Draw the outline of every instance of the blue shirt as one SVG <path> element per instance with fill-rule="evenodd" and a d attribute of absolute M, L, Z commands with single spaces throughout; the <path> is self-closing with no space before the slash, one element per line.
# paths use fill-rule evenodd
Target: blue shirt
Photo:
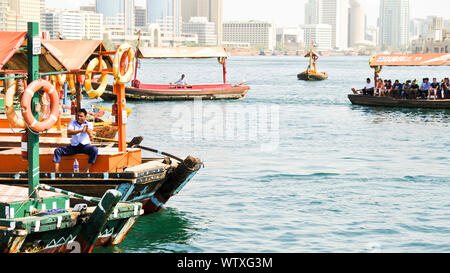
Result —
<path fill-rule="evenodd" d="M 425 83 L 422 83 L 420 89 L 423 90 L 429 90 L 431 86 L 431 83 L 429 82 Z"/>
<path fill-rule="evenodd" d="M 81 133 L 74 135 L 72 135 L 71 141 L 71 145 L 73 146 L 77 146 L 81 144 L 85 145 L 90 144 L 90 140 L 89 136 L 87 132 L 81 132 Z M 88 125 L 88 129 L 93 129 L 93 124 L 89 122 L 85 121 L 84 123 L 80 125 L 76 120 L 72 120 L 68 126 L 68 130 L 81 130 L 87 125 Z"/>

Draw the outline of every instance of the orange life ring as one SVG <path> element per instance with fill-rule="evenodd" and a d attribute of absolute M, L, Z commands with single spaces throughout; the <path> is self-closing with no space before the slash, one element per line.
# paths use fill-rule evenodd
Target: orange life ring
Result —
<path fill-rule="evenodd" d="M 92 98 L 98 98 L 102 95 L 105 90 L 107 86 L 108 81 L 107 76 L 109 75 L 105 72 L 102 72 L 101 75 L 100 80 L 101 82 L 99 87 L 95 90 L 92 87 L 91 81 L 93 76 L 93 72 L 97 66 L 100 66 L 99 70 L 105 69 L 107 68 L 107 64 L 103 59 L 101 63 L 100 62 L 99 58 L 95 58 L 90 61 L 86 70 L 85 76 L 86 76 L 84 83 L 85 90 L 89 97 Z"/>
<path fill-rule="evenodd" d="M 29 84 L 24 93 L 22 97 L 21 103 L 22 109 L 22 115 L 26 123 L 30 129 L 36 132 L 43 132 L 50 129 L 57 121 L 60 114 L 60 105 L 58 93 L 54 87 L 47 81 L 40 79 L 38 79 Z M 31 106 L 32 99 L 35 93 L 42 88 L 47 94 L 50 98 L 51 104 L 51 109 L 50 116 L 46 119 L 40 122 L 36 120 L 33 114 Z"/>
<path fill-rule="evenodd" d="M 220 64 L 224 64 L 226 59 L 225 57 L 220 58 L 222 57 L 218 57 L 218 61 Z"/>
<path fill-rule="evenodd" d="M 75 80 L 75 76 L 74 74 L 70 74 L 68 75 L 67 75 L 69 92 L 73 93 L 71 94 L 76 94 Z"/>
<path fill-rule="evenodd" d="M 113 73 L 114 77 L 118 83 L 124 84 L 130 82 L 134 71 L 134 66 L 135 52 L 131 45 L 127 44 L 122 44 L 118 49 L 114 57 L 113 68 Z M 125 63 L 123 59 L 123 55 L 126 51 L 127 52 L 128 60 L 128 64 L 125 71 Z"/>
<path fill-rule="evenodd" d="M 5 110 L 8 121 L 11 126 L 21 128 L 25 128 L 26 126 L 24 119 L 21 117 L 19 117 L 15 111 L 14 104 L 14 96 L 16 92 L 17 85 L 17 81 L 10 79 L 9 78 L 6 82 L 5 89 L 6 87 L 6 92 L 4 102 L 5 106 Z"/>

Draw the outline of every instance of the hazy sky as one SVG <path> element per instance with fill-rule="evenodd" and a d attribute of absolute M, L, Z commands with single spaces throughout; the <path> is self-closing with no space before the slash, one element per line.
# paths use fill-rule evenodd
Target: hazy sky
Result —
<path fill-rule="evenodd" d="M 224 20 L 266 20 L 273 21 L 281 26 L 296 26 L 304 23 L 304 6 L 307 0 L 223 0 L 223 12 Z M 411 0 L 411 18 L 423 18 L 429 15 L 441 16 L 445 18 L 449 18 L 450 5 L 450 1 L 446 0 Z M 46 0 L 47 7 L 52 8 L 59 8 L 74 9 L 78 8 L 80 4 L 86 4 L 96 2 L 93 0 L 72 0 L 68 1 L 56 0 Z M 365 0 L 369 25 L 376 25 L 376 21 L 379 13 L 379 0 Z M 145 0 L 135 0 L 137 4 L 145 3 Z"/>

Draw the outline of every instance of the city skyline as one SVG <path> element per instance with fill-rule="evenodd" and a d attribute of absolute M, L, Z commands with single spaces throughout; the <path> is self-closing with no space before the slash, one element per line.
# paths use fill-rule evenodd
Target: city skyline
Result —
<path fill-rule="evenodd" d="M 271 21 L 280 26 L 296 26 L 304 24 L 304 10 L 307 0 L 276 0 L 276 7 L 272 6 L 274 1 L 264 0 L 248 0 L 244 1 L 238 0 L 225 0 L 223 3 L 223 21 L 241 20 L 245 21 L 252 20 Z M 450 19 L 447 11 L 450 9 L 450 1 L 430 0 L 426 1 L 420 0 L 410 0 L 411 4 L 411 18 L 424 18 L 428 16 L 439 16 Z M 95 3 L 95 0 L 84 0 L 66 1 L 62 2 L 59 0 L 46 0 L 46 4 L 48 8 L 66 9 L 76 9 L 81 5 L 86 5 L 90 3 Z M 379 15 L 379 10 L 380 0 L 365 0 L 368 25 L 376 26 Z M 135 0 L 136 5 L 145 5 L 145 0 Z M 370 14 L 368 11 L 374 11 Z"/>

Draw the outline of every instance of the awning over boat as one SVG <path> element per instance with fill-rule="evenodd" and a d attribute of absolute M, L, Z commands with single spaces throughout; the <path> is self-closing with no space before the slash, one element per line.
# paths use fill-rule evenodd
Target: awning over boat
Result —
<path fill-rule="evenodd" d="M 432 54 L 404 54 L 406 55 L 398 54 L 394 54 L 390 55 L 386 54 L 378 55 L 371 57 L 371 61 L 369 61 L 371 67 L 382 66 L 446 66 L 450 65 L 450 53 L 434 53 Z"/>
<path fill-rule="evenodd" d="M 0 70 L 15 71 L 19 71 L 23 72 L 28 70 L 28 53 L 26 48 L 27 44 L 27 32 L 0 32 Z M 44 73 L 60 71 L 64 71 L 65 67 L 54 57 L 50 54 L 47 49 L 43 48 L 39 57 L 39 69 L 41 73 Z"/>
<path fill-rule="evenodd" d="M 167 48 L 143 48 L 139 47 L 137 54 L 138 58 L 191 58 L 227 58 L 228 55 L 225 49 L 221 47 L 189 47 Z"/>
<path fill-rule="evenodd" d="M 66 71 L 75 72 L 79 70 L 84 69 L 87 67 L 89 61 L 93 58 L 98 57 L 98 53 L 107 51 L 102 41 L 90 41 L 82 40 L 84 41 L 64 40 L 46 40 L 42 42 L 42 43 L 45 48 L 60 62 L 64 65 Z M 107 64 L 108 68 L 112 68 L 113 62 L 111 56 L 105 55 L 101 57 Z"/>
<path fill-rule="evenodd" d="M 311 51 L 309 52 L 303 57 L 308 58 L 311 56 L 314 57 L 314 56 L 318 58 L 319 56 L 319 54 L 318 53 L 314 51 Z"/>
<path fill-rule="evenodd" d="M 5 64 L 11 59 L 16 52 L 22 45 L 24 42 L 26 38 L 26 32 L 0 32 L 1 39 L 0 48 L 0 69 L 2 69 Z"/>

